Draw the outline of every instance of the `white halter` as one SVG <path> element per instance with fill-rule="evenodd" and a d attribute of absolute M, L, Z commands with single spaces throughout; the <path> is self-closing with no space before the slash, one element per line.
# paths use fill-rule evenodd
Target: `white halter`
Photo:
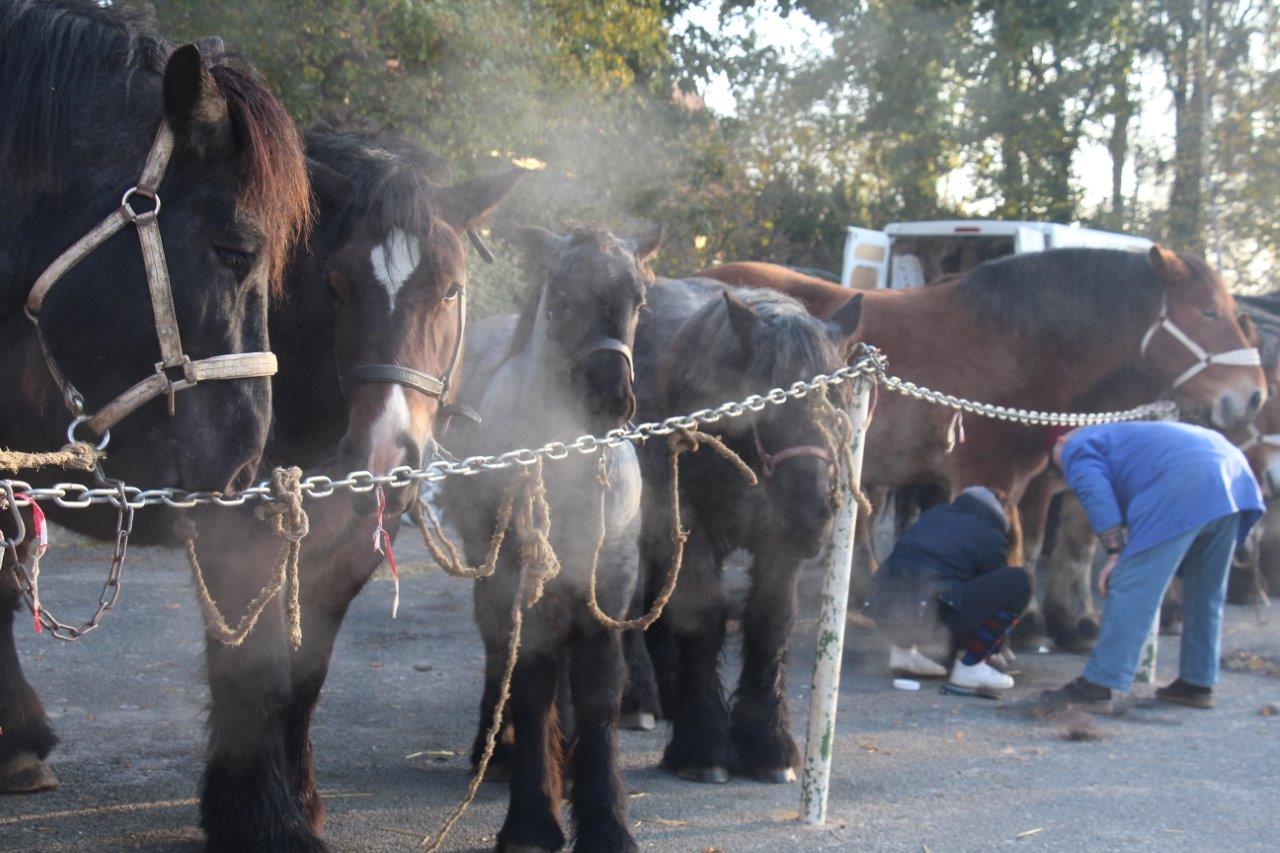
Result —
<path fill-rule="evenodd" d="M 1242 451 L 1246 451 L 1260 444 L 1280 448 L 1280 433 L 1271 433 L 1267 434 L 1261 433 L 1255 424 L 1251 423 L 1247 425 L 1248 437 L 1236 446 Z"/>
<path fill-rule="evenodd" d="M 1172 381 L 1172 388 L 1177 388 L 1213 364 L 1246 367 L 1261 365 L 1261 357 L 1257 347 L 1242 348 L 1220 353 L 1209 353 L 1168 318 L 1167 302 L 1162 301 L 1160 314 L 1143 336 L 1140 347 L 1140 356 L 1144 357 L 1150 341 L 1158 330 L 1163 329 L 1184 346 L 1198 361 Z"/>

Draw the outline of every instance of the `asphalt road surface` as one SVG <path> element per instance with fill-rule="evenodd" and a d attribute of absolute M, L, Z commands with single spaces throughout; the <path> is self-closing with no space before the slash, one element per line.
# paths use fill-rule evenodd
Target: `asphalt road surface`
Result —
<path fill-rule="evenodd" d="M 1150 703 L 1150 688 L 1139 687 L 1127 713 L 1112 718 L 1048 719 L 1031 714 L 1030 697 L 1077 675 L 1084 659 L 1064 654 L 1021 656 L 1017 690 L 1000 702 L 940 695 L 932 685 L 915 694 L 893 690 L 884 667 L 884 647 L 875 635 L 851 629 L 847 646 L 828 826 L 815 830 L 796 823 L 800 788 L 736 780 L 713 787 L 680 781 L 655 769 L 666 732 L 622 733 L 624 767 L 636 837 L 645 849 L 689 851 L 828 849 L 982 850 L 998 847 L 1037 849 L 1275 849 L 1280 843 L 1280 716 L 1261 713 L 1280 698 L 1280 606 L 1260 618 L 1252 609 L 1230 608 L 1224 646 L 1236 668 L 1224 674 L 1217 710 L 1201 711 Z M 49 762 L 63 784 L 55 793 L 0 798 L 0 848 L 7 850 L 191 850 L 201 846 L 195 799 L 204 743 L 201 626 L 189 578 L 178 552 L 140 548 L 131 552 L 121 603 L 95 635 L 71 645 L 24 633 L 19 642 L 28 677 L 42 694 L 62 741 Z M 480 688 L 481 655 L 466 584 L 426 569 L 425 554 L 405 536 L 397 550 L 406 568 L 399 619 L 390 619 L 391 582 L 380 574 L 354 604 L 340 640 L 314 731 L 320 785 L 328 803 L 327 841 L 337 850 L 414 850 L 464 793 Z M 47 606 L 74 616 L 96 601 L 108 553 L 101 545 L 68 544 L 69 534 L 58 534 L 45 562 L 42 589 Z M 446 844 L 448 850 L 489 849 L 506 807 L 506 787 L 487 783 Z M 789 691 L 799 737 L 803 737 L 813 645 L 815 572 L 809 572 L 805 607 L 794 635 Z M 1176 672 L 1176 642 L 1165 640 L 1159 658 L 1162 683 Z M 735 637 L 727 671 L 737 666 Z"/>

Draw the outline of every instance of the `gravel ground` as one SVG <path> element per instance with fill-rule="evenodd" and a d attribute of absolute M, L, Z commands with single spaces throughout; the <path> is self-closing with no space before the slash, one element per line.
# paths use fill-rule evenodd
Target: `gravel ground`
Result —
<path fill-rule="evenodd" d="M 666 733 L 622 733 L 624 764 L 636 837 L 646 849 L 702 851 L 825 849 L 983 850 L 1001 846 L 1035 848 L 1275 849 L 1280 840 L 1275 804 L 1280 762 L 1280 717 L 1260 714 L 1266 704 L 1280 702 L 1280 626 L 1260 624 L 1253 610 L 1230 607 L 1224 649 L 1237 654 L 1239 669 L 1225 673 L 1217 709 L 1209 712 L 1150 704 L 1149 688 L 1139 687 L 1127 713 L 1113 718 L 1083 718 L 1083 723 L 1039 718 L 1030 712 L 1030 697 L 1077 675 L 1084 659 L 1062 654 L 1020 657 L 1017 690 L 1001 702 L 941 695 L 928 684 L 919 694 L 894 691 L 883 668 L 884 648 L 874 635 L 851 629 L 847 648 L 828 827 L 813 830 L 796 823 L 799 788 L 735 780 L 724 786 L 701 786 L 674 779 L 655 769 Z M 98 633 L 72 646 L 25 634 L 19 642 L 28 677 L 42 694 L 63 740 L 50 762 L 63 783 L 58 792 L 0 799 L 0 848 L 7 850 L 194 849 L 201 844 L 194 798 L 201 765 L 204 703 L 199 618 L 185 568 L 177 552 L 139 548 L 131 553 L 122 601 Z M 405 538 L 398 551 L 407 568 L 399 620 L 390 620 L 390 582 L 377 577 L 351 608 L 314 729 L 321 787 L 328 799 L 327 839 L 336 850 L 413 850 L 464 793 L 480 686 L 481 656 L 466 585 L 426 569 L 424 552 Z M 95 601 L 108 554 L 101 545 L 55 547 L 46 559 L 43 592 L 53 610 L 79 612 Z M 487 784 L 445 845 L 448 850 L 488 849 L 505 811 L 506 788 Z M 790 670 L 791 703 L 802 737 L 813 643 L 815 572 L 810 572 Z M 1176 642 L 1161 645 L 1160 681 L 1171 679 L 1176 669 Z"/>

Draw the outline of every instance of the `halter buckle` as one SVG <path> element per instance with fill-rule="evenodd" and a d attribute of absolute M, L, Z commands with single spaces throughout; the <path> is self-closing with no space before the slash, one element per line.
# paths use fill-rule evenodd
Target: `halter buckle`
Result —
<path fill-rule="evenodd" d="M 164 362 L 157 362 L 155 366 L 156 373 L 163 377 L 167 384 L 168 413 L 171 418 L 175 416 L 176 410 L 175 394 L 179 391 L 193 387 L 198 383 L 191 360 L 188 356 L 184 354 L 182 364 L 165 367 Z M 181 368 L 182 374 L 180 378 L 174 378 L 169 371 Z"/>
<path fill-rule="evenodd" d="M 161 208 L 161 200 L 157 192 L 139 186 L 135 186 L 125 191 L 121 199 L 121 211 L 124 217 L 135 224 L 142 224 L 156 220 Z M 132 208 L 129 202 L 135 194 L 151 200 L 155 204 L 151 210 L 137 211 Z"/>

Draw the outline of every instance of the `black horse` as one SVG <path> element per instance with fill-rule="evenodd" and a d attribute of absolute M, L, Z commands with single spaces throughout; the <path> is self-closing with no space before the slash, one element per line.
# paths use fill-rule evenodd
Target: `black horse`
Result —
<path fill-rule="evenodd" d="M 508 764 L 511 780 L 509 810 L 496 842 L 499 850 L 560 849 L 566 842 L 557 811 L 561 797 L 562 734 L 556 704 L 558 690 L 568 694 L 574 722 L 568 744 L 577 850 L 637 850 L 626 820 L 626 796 L 617 763 L 616 723 L 625 676 L 620 636 L 589 611 L 587 589 L 593 551 L 599 541 L 597 601 L 604 613 L 623 616 L 636 581 L 641 473 L 631 445 L 607 449 L 607 491 L 602 520 L 596 458 L 577 456 L 546 464 L 545 478 L 550 515 L 550 541 L 562 567 L 527 613 L 507 714 L 515 739 L 498 761 Z M 657 248 L 658 236 L 627 241 L 598 230 L 579 229 L 563 236 L 528 227 L 515 235 L 526 251 L 531 279 L 518 320 L 496 319 L 477 331 L 475 352 L 469 345 L 468 400 L 475 401 L 482 420 L 465 449 L 468 453 L 495 452 L 616 428 L 634 413 L 631 352 L 638 316 L 651 275 L 646 264 Z M 485 688 L 473 761 L 477 761 L 492 719 L 506 662 L 512 605 L 521 588 L 523 542 L 514 527 L 499 555 L 494 574 L 475 583 L 476 617 L 486 649 Z M 486 556 L 499 504 L 512 476 L 508 473 L 447 480 L 442 501 L 463 534 L 468 559 L 480 564 Z"/>
<path fill-rule="evenodd" d="M 308 247 L 295 253 L 288 267 L 284 300 L 271 319 L 272 342 L 281 362 L 275 388 L 273 431 L 265 456 L 270 464 L 288 464 L 336 475 L 364 469 L 381 475 L 398 466 L 416 467 L 433 454 L 441 407 L 452 395 L 465 318 L 465 231 L 505 196 L 524 172 L 513 169 L 444 187 L 442 162 L 396 136 L 320 128 L 307 135 L 307 154 L 320 215 Z M 350 603 L 384 558 L 370 546 L 376 520 L 373 494 L 340 494 L 308 503 L 311 533 L 304 541 L 300 562 L 302 646 L 290 651 L 279 598 L 239 648 L 206 640 L 211 696 L 209 762 L 202 786 L 201 819 L 212 849 L 322 849 L 323 806 L 316 789 L 309 730 L 337 634 Z M 210 590 L 229 622 L 266 583 L 280 542 L 250 513 L 214 509 L 199 515 L 199 558 Z M 394 538 L 400 513 L 417 494 L 406 487 L 385 495 L 385 528 Z"/>
<path fill-rule="evenodd" d="M 630 631 L 625 642 L 631 675 L 623 708 L 632 722 L 665 714 L 673 728 L 661 764 L 681 777 L 704 782 L 725 782 L 731 770 L 777 783 L 796 779 L 800 755 L 790 732 L 785 685 L 787 643 L 794 619 L 797 575 L 804 561 L 816 555 L 829 535 L 832 519 L 833 449 L 825 446 L 814 409 L 804 400 L 797 400 L 708 426 L 757 473 L 758 485 L 749 485 L 722 456 L 706 452 L 682 455 L 679 466 L 681 511 L 689 534 L 680 582 L 662 618 L 643 635 Z M 658 280 L 651 288 L 635 342 L 639 418 L 648 421 L 740 399 L 838 369 L 842 364 L 841 342 L 858 324 L 861 297 L 854 297 L 826 322 L 811 317 L 798 302 L 771 291 L 730 289 L 712 280 Z M 641 545 L 642 577 L 648 582 L 635 606 L 650 606 L 671 558 L 668 464 L 664 447 L 649 445 L 641 452 L 645 494 Z M 743 664 L 732 712 L 723 694 L 718 663 L 725 638 L 727 605 L 720 585 L 725 558 L 740 547 L 751 553 L 751 584 L 742 621 Z M 844 385 L 831 389 L 833 405 L 844 405 Z"/>
<path fill-rule="evenodd" d="M 309 218 L 310 202 L 301 141 L 285 111 L 249 68 L 224 56 L 219 39 L 174 48 L 143 17 L 95 2 L 0 0 L 0 180 L 8 191 L 0 224 L 0 380 L 6 392 L 4 417 L 0 417 L 0 445 L 34 451 L 62 446 L 77 398 L 63 394 L 50 363 L 82 394 L 84 412 L 93 413 L 141 380 L 156 376 L 161 356 L 158 317 L 134 224 L 129 223 L 56 279 L 37 309 L 46 354 L 23 310 L 44 270 L 115 210 L 125 189 L 138 185 L 153 144 L 171 134 L 173 148 L 154 202 L 134 191 L 129 216 L 156 214 L 177 327 L 165 333 L 192 360 L 266 350 L 269 289 L 278 288 L 284 260 Z M 267 436 L 271 402 L 269 380 L 262 377 L 201 383 L 176 395 L 171 415 L 163 395 L 129 414 L 112 429 L 106 472 L 136 484 L 227 491 L 252 481 Z M 56 740 L 17 660 L 12 623 L 19 595 L 12 571 L 5 571 L 0 586 L 0 793 L 45 789 L 57 783 L 42 761 Z M 112 509 L 59 512 L 57 522 L 103 536 L 117 516 Z M 37 484 L 77 478 L 69 472 L 19 474 Z M 173 517 L 159 512 L 147 514 L 166 530 Z"/>

